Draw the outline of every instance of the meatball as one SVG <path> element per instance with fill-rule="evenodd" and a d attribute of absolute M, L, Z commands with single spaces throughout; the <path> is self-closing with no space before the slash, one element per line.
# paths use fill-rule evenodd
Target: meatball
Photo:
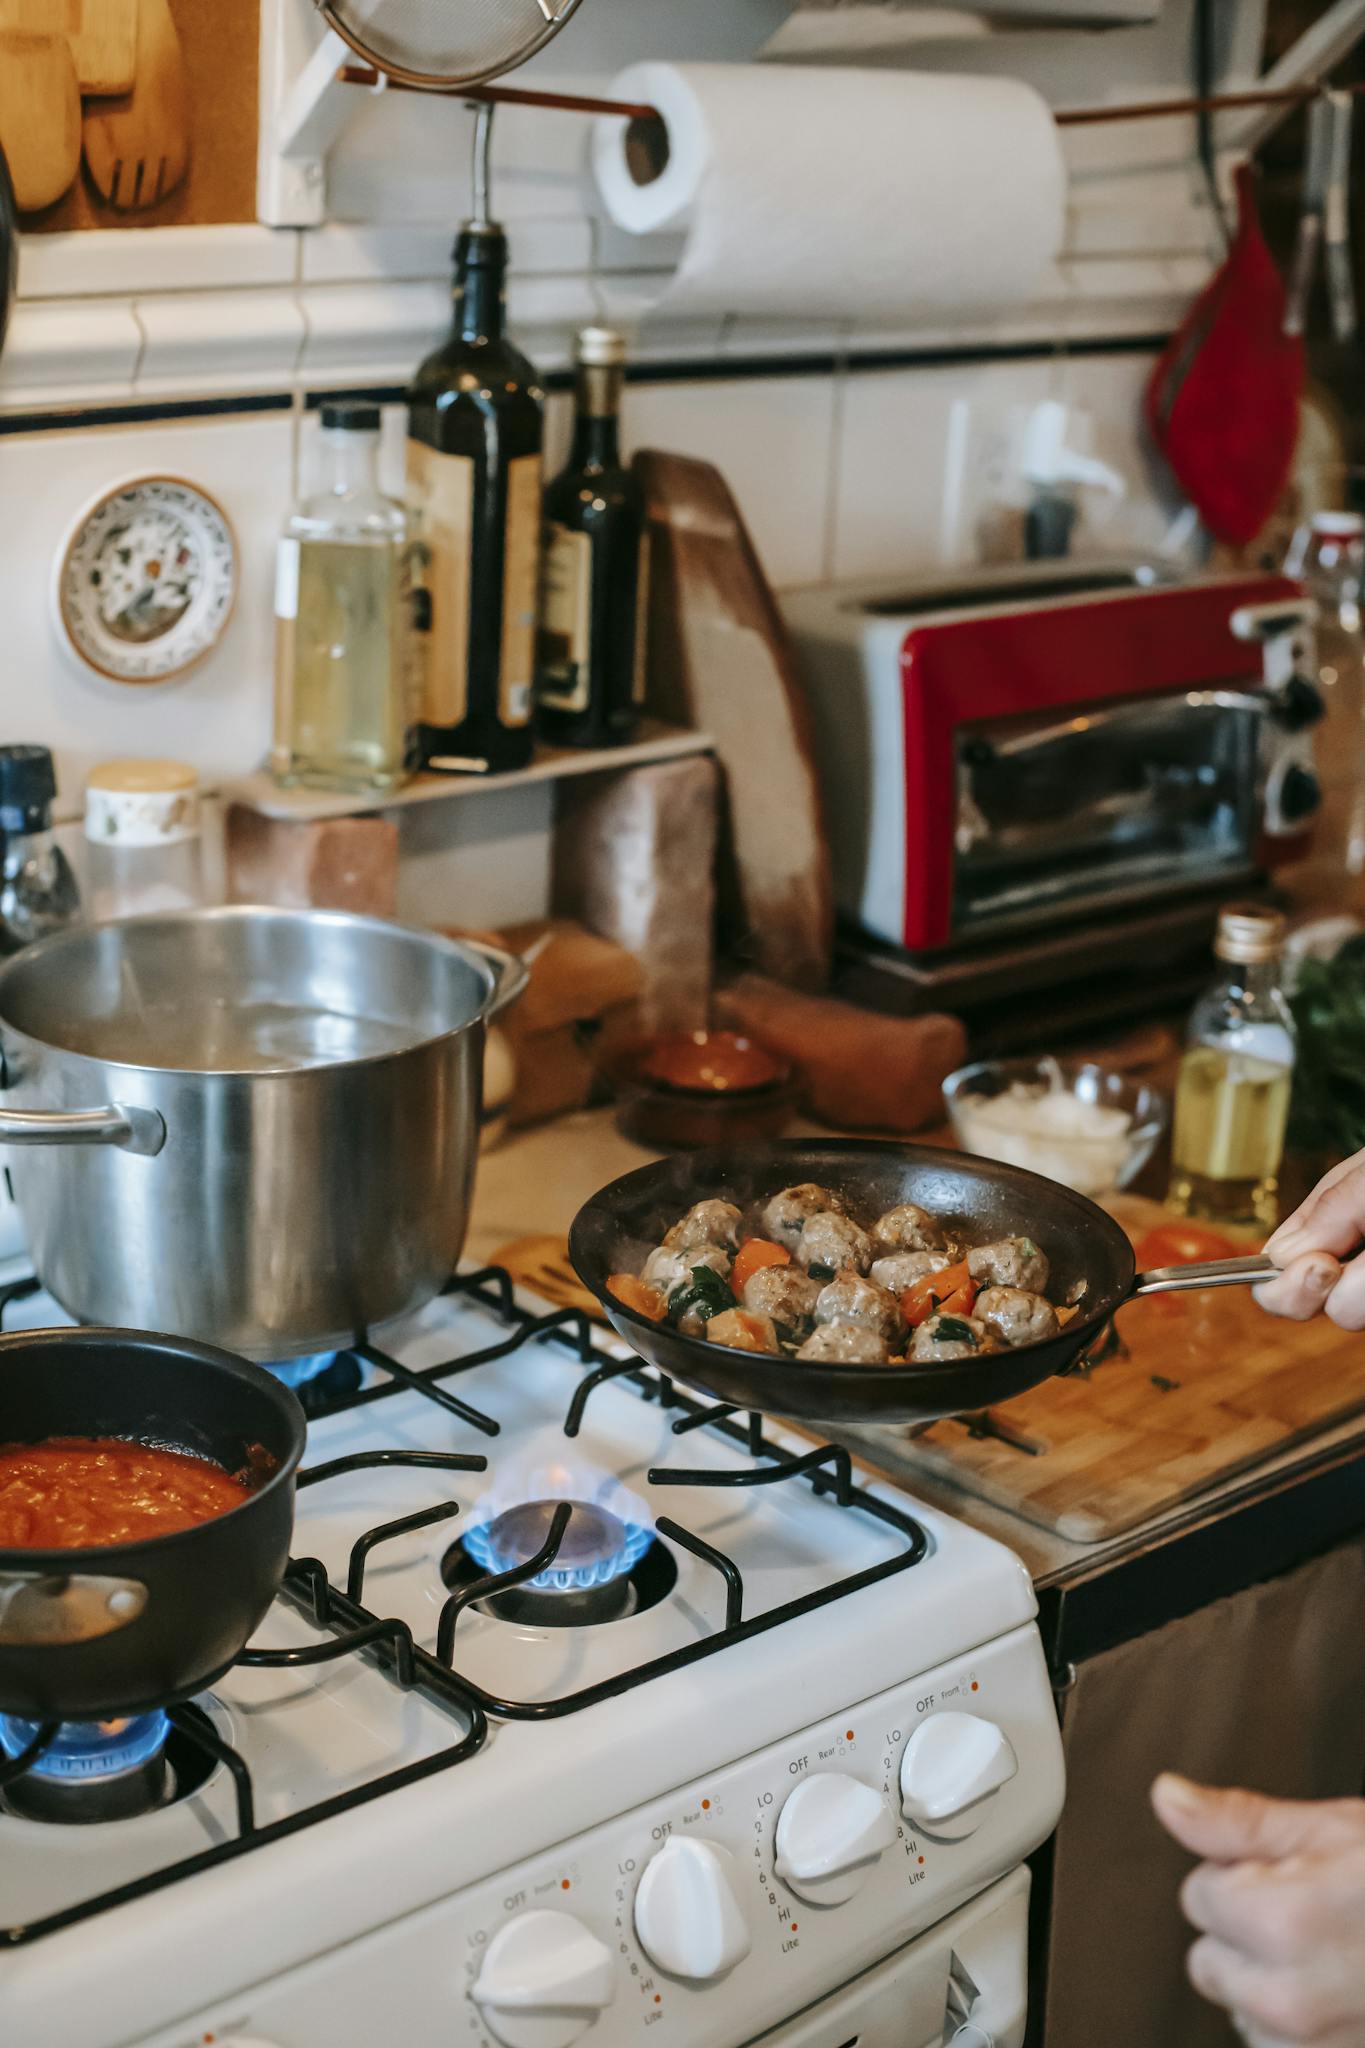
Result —
<path fill-rule="evenodd" d="M 901 1252 L 936 1250 L 943 1246 L 944 1236 L 937 1220 L 929 1211 L 914 1203 L 905 1203 L 892 1208 L 879 1218 L 872 1231 L 873 1244 L 878 1254 L 885 1255 Z"/>
<path fill-rule="evenodd" d="M 684 1251 L 660 1247 L 650 1253 L 641 1271 L 640 1278 L 661 1290 L 667 1298 L 679 1286 L 690 1281 L 693 1267 L 709 1267 L 723 1278 L 728 1278 L 732 1262 L 729 1253 L 715 1245 L 704 1245 Z"/>
<path fill-rule="evenodd" d="M 982 1291 L 975 1302 L 974 1315 L 1011 1347 L 1023 1346 L 1056 1335 L 1060 1327 L 1054 1307 L 1041 1295 L 1024 1289 L 1005 1286 L 992 1286 Z"/>
<path fill-rule="evenodd" d="M 866 1274 L 871 1262 L 871 1244 L 866 1232 L 845 1215 L 826 1213 L 811 1217 L 802 1228 L 795 1252 L 795 1259 L 804 1269 L 825 1268 L 829 1274 L 851 1269 L 860 1274 Z"/>
<path fill-rule="evenodd" d="M 1013 1236 L 967 1251 L 967 1265 L 972 1278 L 990 1287 L 1007 1287 L 1042 1293 L 1046 1287 L 1050 1271 L 1048 1259 L 1030 1237 Z"/>
<path fill-rule="evenodd" d="M 697 1247 L 717 1246 L 731 1249 L 736 1245 L 741 1217 L 739 1209 L 731 1203 L 717 1199 L 698 1201 L 666 1234 L 662 1243 L 667 1250 L 685 1250 Z"/>
<path fill-rule="evenodd" d="M 843 1271 L 821 1291 L 815 1306 L 815 1320 L 818 1325 L 841 1323 L 857 1324 L 871 1329 L 890 1345 L 898 1341 L 904 1333 L 904 1323 L 896 1296 L 886 1289 L 852 1271 Z"/>
<path fill-rule="evenodd" d="M 793 1266 L 767 1266 L 752 1273 L 744 1284 L 743 1301 L 746 1309 L 771 1318 L 774 1322 L 795 1333 L 802 1333 L 810 1327 L 821 1284 Z"/>
<path fill-rule="evenodd" d="M 806 1221 L 820 1214 L 845 1214 L 845 1206 L 838 1196 L 817 1184 L 808 1183 L 792 1186 L 770 1199 L 762 1213 L 762 1235 L 794 1251 Z"/>
<path fill-rule="evenodd" d="M 706 1338 L 711 1342 L 751 1352 L 778 1353 L 780 1348 L 777 1332 L 772 1319 L 768 1315 L 741 1309 L 723 1311 L 705 1325 Z"/>
<path fill-rule="evenodd" d="M 888 1362 L 888 1348 L 884 1339 L 862 1323 L 830 1323 L 817 1328 L 797 1352 L 797 1358 L 823 1362 L 858 1364 L 884 1364 Z"/>
<path fill-rule="evenodd" d="M 870 1278 L 879 1285 L 897 1294 L 931 1273 L 944 1270 L 952 1263 L 950 1254 L 945 1250 L 917 1250 L 893 1254 L 875 1259 L 870 1269 Z"/>
<path fill-rule="evenodd" d="M 985 1324 L 976 1318 L 933 1314 L 916 1329 L 910 1355 L 914 1362 L 936 1362 L 973 1357 L 996 1347 Z"/>

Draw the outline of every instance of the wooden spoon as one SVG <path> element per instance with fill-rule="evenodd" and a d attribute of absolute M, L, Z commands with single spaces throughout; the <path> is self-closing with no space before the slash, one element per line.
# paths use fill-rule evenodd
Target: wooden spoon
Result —
<path fill-rule="evenodd" d="M 9 164 L 19 212 L 37 212 L 55 204 L 69 189 L 78 174 L 80 159 L 80 98 L 71 51 L 61 36 L 0 28 L 0 142 Z"/>
<path fill-rule="evenodd" d="M 181 46 L 166 0 L 136 0 L 136 77 L 130 95 L 88 108 L 84 124 L 85 163 L 97 190 L 117 211 L 133 211 L 153 206 L 173 192 L 187 173 L 190 145 L 187 86 Z"/>

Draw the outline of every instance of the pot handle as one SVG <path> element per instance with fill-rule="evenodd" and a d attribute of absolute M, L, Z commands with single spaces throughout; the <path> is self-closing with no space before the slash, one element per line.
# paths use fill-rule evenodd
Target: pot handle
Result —
<path fill-rule="evenodd" d="M 0 1143 L 38 1146 L 91 1144 L 117 1146 L 136 1155 L 155 1157 L 164 1147 L 167 1135 L 165 1123 L 158 1111 L 137 1106 L 115 1104 L 87 1111 L 0 1110 Z"/>
<path fill-rule="evenodd" d="M 529 982 L 530 972 L 527 962 L 520 957 L 481 940 L 465 939 L 461 942 L 481 957 L 494 974 L 494 985 L 485 1014 L 489 1019 L 498 1016 L 523 994 Z"/>
<path fill-rule="evenodd" d="M 92 1641 L 122 1629 L 143 1614 L 150 1596 L 144 1583 L 128 1578 L 87 1574 L 18 1573 L 0 1572 L 0 1648 L 38 1648 Z"/>
<path fill-rule="evenodd" d="M 1214 1262 L 1179 1265 L 1156 1269 L 1138 1275 L 1133 1288 L 1135 1296 L 1241 1284 L 1252 1285 L 1273 1280 L 1283 1270 L 1262 1253 Z"/>

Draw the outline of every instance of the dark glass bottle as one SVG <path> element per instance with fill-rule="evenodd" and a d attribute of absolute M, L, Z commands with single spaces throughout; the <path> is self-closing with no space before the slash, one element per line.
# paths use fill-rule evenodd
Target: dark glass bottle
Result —
<path fill-rule="evenodd" d="M 408 477 L 426 625 L 420 735 L 421 760 L 437 770 L 510 770 L 528 764 L 532 751 L 532 695 L 539 563 L 543 396 L 531 365 L 506 337 L 502 324 L 508 242 L 500 226 L 481 218 L 464 224 L 456 245 L 455 319 L 451 336 L 419 369 L 409 399 Z"/>
<path fill-rule="evenodd" d="M 37 745 L 0 746 L 0 954 L 12 954 L 28 944 L 75 922 L 80 916 L 79 894 L 69 863 L 53 835 L 51 809 L 57 790 L 51 750 Z"/>
<path fill-rule="evenodd" d="M 575 432 L 568 466 L 545 489 L 546 520 L 536 678 L 537 724 L 546 739 L 560 745 L 607 746 L 631 740 L 637 728 L 644 691 L 644 648 L 647 602 L 645 509 L 641 484 L 619 457 L 618 424 L 625 355 L 624 338 L 608 328 L 583 329 L 578 338 L 578 390 Z"/>

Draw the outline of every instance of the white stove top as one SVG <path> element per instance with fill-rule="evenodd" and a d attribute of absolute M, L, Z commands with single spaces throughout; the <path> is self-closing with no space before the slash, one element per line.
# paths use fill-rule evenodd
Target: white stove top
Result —
<path fill-rule="evenodd" d="M 259 1840 L 240 1854 L 232 1780 L 221 1767 L 189 1798 L 140 1818 L 71 1827 L 0 1814 L 0 1982 L 6 2048 L 97 2048 L 198 2038 L 177 2023 L 210 2011 L 217 2032 L 261 2032 L 234 2018 L 247 1992 L 471 1887 L 502 1886 L 525 1860 L 583 1854 L 608 1826 L 836 1717 L 818 1757 L 858 1773 L 895 1777 L 890 1732 L 854 1710 L 929 1672 L 937 1689 L 901 1703 L 905 1719 L 952 1698 L 1008 1727 L 1027 1796 L 1012 1794 L 972 1848 L 921 1859 L 901 1939 L 999 1876 L 1049 1830 L 1060 1794 L 1059 1751 L 1024 1568 L 1003 1548 L 879 1485 L 844 1507 L 799 1473 L 765 1485 L 667 1484 L 660 1470 L 698 1472 L 711 1482 L 812 1454 L 810 1443 L 769 1423 L 756 1460 L 741 1424 L 673 1432 L 689 1410 L 648 1399 L 631 1379 L 595 1386 L 575 1438 L 564 1435 L 565 1414 L 588 1369 L 562 1341 L 529 1342 L 441 1383 L 500 1425 L 494 1437 L 407 1388 L 312 1421 L 307 1467 L 381 1450 L 486 1455 L 483 1473 L 399 1465 L 349 1471 L 299 1490 L 293 1556 L 320 1560 L 333 1587 L 344 1590 L 356 1539 L 383 1524 L 458 1503 L 459 1510 L 373 1546 L 357 1603 L 433 1652 L 449 1591 L 440 1564 L 462 1530 L 526 1494 L 579 1497 L 591 1475 L 611 1475 L 650 1511 L 731 1560 L 742 1578 L 742 1619 L 718 1649 L 734 1588 L 678 1535 L 655 1542 L 635 1613 L 592 1626 L 561 1629 L 464 1608 L 451 1639 L 456 1688 L 429 1679 L 407 1691 L 363 1653 L 296 1669 L 235 1667 L 200 1704 L 248 1768 Z M 412 1370 L 507 1345 L 492 1303 L 452 1294 L 373 1340 Z M 282 1598 L 253 1648 L 312 1647 L 335 1636 Z M 7 1328 L 66 1321 L 46 1296 L 10 1306 Z M 536 1879 L 557 1894 L 587 1882 L 571 1856 L 564 1875 Z M 324 2038 L 370 2048 L 376 2036 L 332 2029 Z M 685 2018 L 656 2038 L 700 2044 Z M 466 2001 L 471 2043 L 493 2042 Z M 126 1902 L 84 1910 L 127 1886 Z"/>

